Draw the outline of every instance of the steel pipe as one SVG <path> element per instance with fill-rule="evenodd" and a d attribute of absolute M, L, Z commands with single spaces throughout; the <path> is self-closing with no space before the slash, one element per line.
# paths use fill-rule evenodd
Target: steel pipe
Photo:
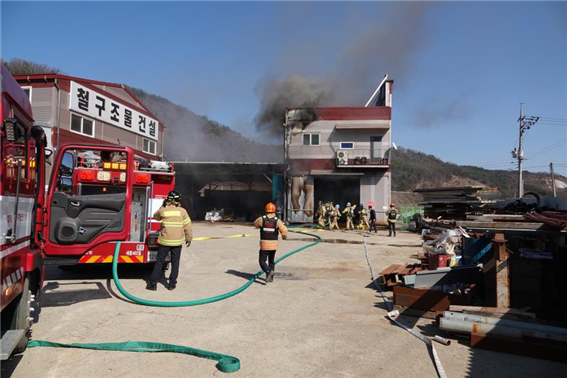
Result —
<path fill-rule="evenodd" d="M 433 340 L 437 342 L 447 346 L 451 344 L 451 342 L 450 340 L 437 335 L 436 334 L 433 338 Z"/>
<path fill-rule="evenodd" d="M 567 336 L 567 328 L 556 327 L 534 323 L 518 321 L 493 317 L 482 316 L 478 315 L 461 313 L 449 311 L 444 311 L 443 317 L 447 319 L 451 319 L 477 323 L 482 323 L 528 330 L 542 332 L 564 335 Z"/>
<path fill-rule="evenodd" d="M 481 323 L 477 323 L 454 319 L 440 318 L 440 329 L 453 332 L 462 333 L 474 333 L 493 336 L 515 339 L 522 339 L 526 337 L 536 338 L 548 340 L 553 340 L 565 343 L 567 343 L 567 335 L 556 334 L 544 332 L 522 329 L 490 324 Z"/>

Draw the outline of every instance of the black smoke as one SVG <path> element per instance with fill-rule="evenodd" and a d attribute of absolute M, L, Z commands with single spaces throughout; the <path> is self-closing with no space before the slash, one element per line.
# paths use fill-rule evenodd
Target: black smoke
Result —
<path fill-rule="evenodd" d="M 402 83 L 412 70 L 416 69 L 417 56 L 429 39 L 428 13 L 432 7 L 431 3 L 388 4 L 381 3 L 375 4 L 378 10 L 384 9 L 387 13 L 386 17 L 380 18 L 376 25 L 369 26 L 366 32 L 354 37 L 343 48 L 340 57 L 330 73 L 317 77 L 305 77 L 293 73 L 282 79 L 264 78 L 257 86 L 256 91 L 260 98 L 260 109 L 255 117 L 256 131 L 274 137 L 280 136 L 283 131 L 283 119 L 286 108 L 328 106 L 364 106 L 386 72 L 398 82 Z M 295 51 L 285 51 L 284 55 L 293 55 Z M 326 43 L 335 43 L 333 40 Z"/>

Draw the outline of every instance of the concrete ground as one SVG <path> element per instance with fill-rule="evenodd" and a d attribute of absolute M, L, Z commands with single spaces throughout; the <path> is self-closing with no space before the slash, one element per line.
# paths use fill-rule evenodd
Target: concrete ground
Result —
<path fill-rule="evenodd" d="M 362 244 L 344 244 L 348 241 L 361 242 L 363 237 L 357 232 L 318 232 L 326 242 L 292 256 L 278 265 L 274 282 L 266 285 L 261 277 L 243 293 L 229 299 L 201 306 L 176 308 L 146 307 L 131 303 L 119 294 L 112 280 L 110 265 L 64 272 L 53 266 L 47 269 L 39 321 L 32 327 L 32 339 L 72 343 L 95 343 L 133 341 L 149 341 L 183 345 L 236 356 L 241 360 L 241 368 L 233 377 L 377 377 L 394 375 L 398 377 L 436 377 L 436 371 L 425 344 L 385 318 L 385 304 L 372 286 Z M 190 356 L 166 353 L 107 352 L 75 349 L 32 348 L 2 364 L 2 377 L 191 377 L 224 376 L 215 367 L 215 362 Z M 122 285 L 135 296 L 154 300 L 175 301 L 204 298 L 228 292 L 242 285 L 258 270 L 258 237 L 246 237 L 196 241 L 183 251 L 178 288 L 170 293 L 161 283 L 157 292 L 146 291 L 144 280 L 150 272 L 140 266 L 123 266 L 120 273 Z M 448 377 L 567 377 L 567 365 L 483 350 L 470 349 L 466 339 L 454 339 L 450 346 L 436 346 Z M 385 229 L 369 238 L 369 255 L 376 273 L 393 263 L 416 262 L 412 257 L 419 250 L 420 236 L 400 231 L 396 238 L 387 238 Z M 230 236 L 258 232 L 245 225 L 194 223 L 194 236 Z M 402 317 L 403 321 L 426 335 L 443 334 L 430 320 Z M 289 240 L 281 243 L 278 256 L 304 245 L 312 239 L 302 234 L 291 234 Z"/>

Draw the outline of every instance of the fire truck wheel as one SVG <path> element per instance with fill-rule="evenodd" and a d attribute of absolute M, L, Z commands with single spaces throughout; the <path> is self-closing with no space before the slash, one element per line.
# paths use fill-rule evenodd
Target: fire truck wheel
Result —
<path fill-rule="evenodd" d="M 12 329 L 23 329 L 26 331 L 24 336 L 17 345 L 13 353 L 22 353 L 26 348 L 29 338 L 28 331 L 30 327 L 30 304 L 31 294 L 29 286 L 31 282 L 27 276 L 24 281 L 23 290 L 18 303 L 15 309 L 12 327 Z"/>

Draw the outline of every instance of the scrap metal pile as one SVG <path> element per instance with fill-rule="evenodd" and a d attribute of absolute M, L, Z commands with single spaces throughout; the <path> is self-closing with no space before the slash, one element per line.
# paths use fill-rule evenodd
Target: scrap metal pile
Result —
<path fill-rule="evenodd" d="M 414 256 L 420 263 L 395 264 L 381 271 L 382 284 L 392 289 L 395 307 L 401 314 L 436 319 L 442 330 L 454 334 L 464 334 L 470 337 L 472 347 L 543 358 L 567 363 L 567 283 L 564 277 L 564 268 L 567 264 L 567 212 L 543 210 L 539 204 L 534 211 L 523 214 L 496 214 L 494 210 L 484 214 L 471 212 L 470 208 L 459 217 L 447 219 L 427 218 L 427 207 L 424 223 L 428 228 L 422 230 L 423 242 L 422 249 Z M 427 202 L 434 197 L 423 195 Z M 475 201 L 466 200 L 468 206 Z"/>
<path fill-rule="evenodd" d="M 491 213 L 496 202 L 495 197 L 500 193 L 495 189 L 482 186 L 465 186 L 463 187 L 422 188 L 413 190 L 423 196 L 423 201 L 420 205 L 424 207 L 424 217 L 435 219 L 441 218 L 446 219 L 466 219 L 466 214 L 472 213 L 477 214 Z"/>

